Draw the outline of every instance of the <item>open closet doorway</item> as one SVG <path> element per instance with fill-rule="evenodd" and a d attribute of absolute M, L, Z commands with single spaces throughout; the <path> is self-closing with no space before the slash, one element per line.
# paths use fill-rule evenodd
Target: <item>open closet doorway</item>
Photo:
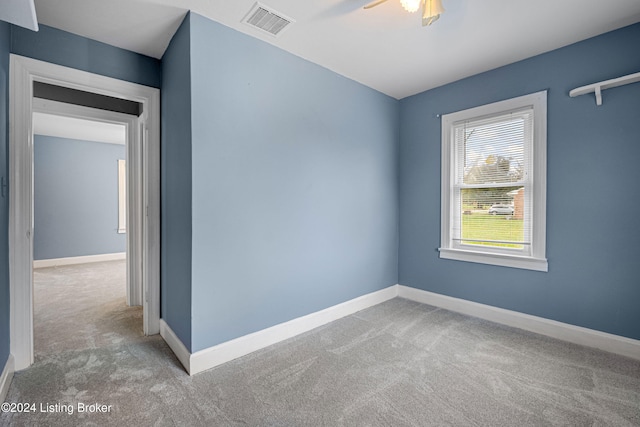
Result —
<path fill-rule="evenodd" d="M 141 240 L 135 218 L 128 218 L 135 210 L 127 210 L 128 204 L 137 202 L 135 180 L 140 171 L 139 152 L 139 121 L 137 116 L 53 101 L 39 97 L 52 95 L 45 85 L 35 86 L 33 103 L 34 191 L 33 265 L 34 325 L 34 358 L 38 359 L 54 356 L 63 351 L 99 348 L 129 340 L 143 335 L 142 280 L 126 252 L 136 249 L 136 242 Z M 127 223 L 133 223 L 133 233 L 127 233 Z M 126 168 L 127 162 L 131 162 L 133 167 Z"/>
<path fill-rule="evenodd" d="M 34 212 L 33 175 L 34 158 L 33 114 L 55 111 L 58 115 L 124 124 L 129 144 L 127 156 L 129 173 L 127 215 L 127 251 L 129 281 L 127 298 L 130 305 L 143 305 L 142 327 L 145 335 L 158 334 L 160 329 L 159 248 L 159 154 L 160 119 L 159 114 L 160 93 L 156 89 L 11 54 L 10 83 L 10 135 L 9 158 L 10 180 L 10 225 L 9 229 L 11 309 L 11 349 L 16 371 L 29 367 L 34 361 L 33 300 Z M 83 106 L 68 104 L 52 106 L 58 101 L 34 99 L 34 87 L 39 83 L 96 95 L 134 102 L 141 107 L 137 115 L 126 115 L 114 118 L 113 111 L 97 108 L 89 115 Z"/>

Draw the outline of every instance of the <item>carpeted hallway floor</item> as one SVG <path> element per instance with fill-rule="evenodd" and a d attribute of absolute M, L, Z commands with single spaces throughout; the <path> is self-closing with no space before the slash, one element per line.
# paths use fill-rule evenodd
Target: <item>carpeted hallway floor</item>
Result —
<path fill-rule="evenodd" d="M 407 300 L 394 299 L 190 378 L 159 336 L 143 337 L 140 309 L 126 307 L 124 300 L 124 262 L 94 264 L 98 272 L 90 272 L 84 265 L 36 270 L 36 363 L 27 370 L 16 373 L 6 401 L 37 404 L 35 413 L 0 414 L 0 425 L 228 426 L 426 426 L 430 425 L 481 426 L 599 425 L 640 426 L 640 362 L 514 329 Z M 105 413 L 77 413 L 78 403 L 112 405 Z M 70 303 L 71 297 L 79 297 L 81 303 Z M 63 409 L 73 407 L 72 415 Z"/>
<path fill-rule="evenodd" d="M 142 307 L 126 307 L 126 261 L 117 261 L 34 269 L 34 349 L 37 362 L 65 351 L 78 350 L 105 347 L 127 341 L 133 341 L 144 338 L 142 324 Z"/>

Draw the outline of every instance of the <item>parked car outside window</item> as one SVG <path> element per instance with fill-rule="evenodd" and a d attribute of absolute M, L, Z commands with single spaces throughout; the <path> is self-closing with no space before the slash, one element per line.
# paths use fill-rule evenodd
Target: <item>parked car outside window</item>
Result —
<path fill-rule="evenodd" d="M 496 204 L 492 205 L 488 212 L 489 214 L 494 215 L 512 215 L 514 214 L 514 210 L 513 206 L 504 204 Z"/>

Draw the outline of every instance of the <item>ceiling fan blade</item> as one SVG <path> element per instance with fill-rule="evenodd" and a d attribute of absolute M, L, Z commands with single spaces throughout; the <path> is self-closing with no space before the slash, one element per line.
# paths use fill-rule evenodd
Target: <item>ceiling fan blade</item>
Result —
<path fill-rule="evenodd" d="M 377 6 L 389 0 L 378 0 L 364 6 L 364 9 L 369 9 Z"/>
<path fill-rule="evenodd" d="M 428 26 L 432 24 L 439 19 L 440 15 L 446 10 L 442 7 L 441 0 L 424 0 L 423 7 L 422 26 Z"/>

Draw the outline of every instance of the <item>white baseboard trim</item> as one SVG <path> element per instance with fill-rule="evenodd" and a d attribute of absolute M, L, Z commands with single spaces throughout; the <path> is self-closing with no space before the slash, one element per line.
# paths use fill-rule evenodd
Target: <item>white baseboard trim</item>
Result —
<path fill-rule="evenodd" d="M 160 319 L 160 335 L 169 346 L 178 359 L 184 367 L 189 374 L 190 372 L 190 364 L 191 354 L 186 347 L 169 326 L 164 320 L 165 319 Z"/>
<path fill-rule="evenodd" d="M 548 319 L 452 297 L 404 286 L 398 284 L 398 296 L 404 298 L 502 324 L 559 339 L 573 343 L 603 350 L 635 359 L 640 360 L 640 341 Z"/>
<path fill-rule="evenodd" d="M 185 346 L 164 320 L 160 320 L 160 333 L 181 363 L 189 375 L 194 375 L 222 364 L 303 333 L 362 310 L 392 299 L 396 296 L 457 312 L 559 339 L 569 342 L 599 349 L 640 360 L 640 341 L 539 317 L 400 285 L 395 285 L 296 319 L 192 353 Z"/>
<path fill-rule="evenodd" d="M 172 349 L 190 375 L 196 374 L 274 344 L 293 337 L 344 317 L 394 298 L 397 296 L 397 284 L 389 287 L 301 317 L 220 344 L 191 354 L 173 332 L 165 322 L 161 321 L 161 335 Z"/>
<path fill-rule="evenodd" d="M 120 253 L 114 253 L 83 256 L 60 258 L 53 259 L 35 260 L 33 262 L 33 268 L 41 268 L 68 265 L 89 263 L 98 262 L 120 260 L 126 259 L 126 252 L 122 252 Z"/>
<path fill-rule="evenodd" d="M 14 359 L 12 354 L 10 354 L 2 372 L 0 376 L 0 402 L 4 402 L 6 398 L 8 391 L 10 385 L 15 371 Z"/>

